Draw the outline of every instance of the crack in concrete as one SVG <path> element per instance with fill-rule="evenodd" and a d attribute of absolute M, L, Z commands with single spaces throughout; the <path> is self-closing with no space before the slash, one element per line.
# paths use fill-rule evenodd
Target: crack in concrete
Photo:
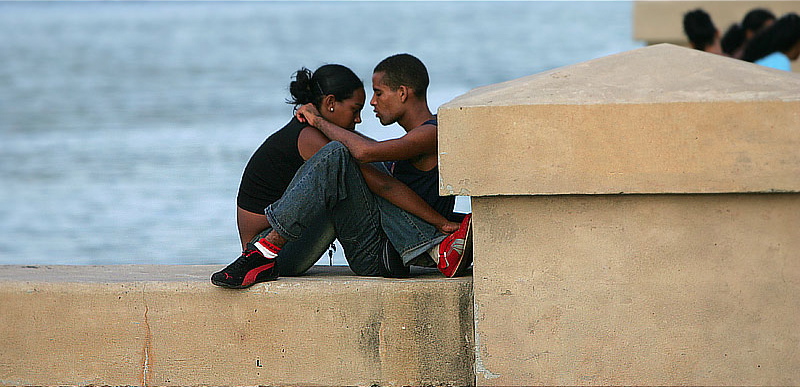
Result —
<path fill-rule="evenodd" d="M 500 377 L 500 374 L 495 374 L 485 367 L 482 359 L 480 337 L 478 326 L 478 320 L 480 315 L 478 302 L 474 302 L 474 352 L 475 370 L 476 374 L 482 374 L 485 379 L 495 379 Z"/>
<path fill-rule="evenodd" d="M 150 378 L 149 372 L 150 370 L 150 356 L 152 341 L 152 335 L 148 317 L 149 309 L 145 295 L 145 289 L 143 284 L 142 293 L 142 299 L 144 306 L 144 312 L 143 321 L 145 332 L 145 336 L 142 359 L 142 376 L 140 385 L 147 386 Z"/>

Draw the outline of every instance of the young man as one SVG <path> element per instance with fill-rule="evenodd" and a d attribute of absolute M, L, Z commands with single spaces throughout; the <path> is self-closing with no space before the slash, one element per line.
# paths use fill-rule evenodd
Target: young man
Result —
<path fill-rule="evenodd" d="M 408 265 L 429 262 L 436 265 L 445 276 L 452 277 L 460 274 L 471 264 L 470 228 L 471 215 L 467 215 L 459 224 L 453 212 L 454 198 L 438 196 L 437 137 L 436 121 L 427 104 L 428 73 L 422 62 L 409 54 L 399 54 L 386 59 L 376 66 L 373 76 L 374 95 L 370 103 L 382 125 L 398 123 L 408 132 L 401 138 L 378 142 L 335 125 L 324 119 L 313 105 L 303 105 L 297 112 L 297 118 L 317 128 L 333 141 L 321 149 L 302 166 L 281 199 L 266 208 L 266 216 L 273 229 L 265 237 L 250 245 L 238 261 L 212 276 L 212 282 L 221 286 L 240 288 L 259 282 L 277 279 L 278 273 L 274 265 L 276 255 L 287 241 L 296 239 L 319 214 L 328 214 L 334 222 L 337 236 L 344 248 L 348 262 L 355 273 L 361 275 L 400 277 L 408 275 Z M 409 188 L 417 194 L 409 195 Z"/>

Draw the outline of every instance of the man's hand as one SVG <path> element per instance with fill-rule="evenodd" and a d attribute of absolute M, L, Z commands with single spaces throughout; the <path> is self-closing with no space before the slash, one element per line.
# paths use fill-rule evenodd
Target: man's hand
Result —
<path fill-rule="evenodd" d="M 323 119 L 323 118 L 317 108 L 313 104 L 309 103 L 300 107 L 295 114 L 297 119 L 301 122 L 306 123 L 314 127 L 319 126 L 316 124 L 318 119 Z"/>
<path fill-rule="evenodd" d="M 437 225 L 437 229 L 441 232 L 447 234 L 453 233 L 454 232 L 458 230 L 461 224 L 454 222 L 447 221 L 441 225 Z"/>

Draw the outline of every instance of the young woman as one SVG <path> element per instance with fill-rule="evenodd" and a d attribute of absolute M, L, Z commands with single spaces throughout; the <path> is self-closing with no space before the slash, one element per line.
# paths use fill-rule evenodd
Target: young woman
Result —
<path fill-rule="evenodd" d="M 237 223 L 242 249 L 257 236 L 270 228 L 264 213 L 265 208 L 280 198 L 301 165 L 330 141 L 323 134 L 312 127 L 293 118 L 288 124 L 267 138 L 251 157 L 244 170 L 237 197 Z M 291 97 L 288 102 L 296 107 L 309 103 L 314 104 L 327 119 L 352 131 L 361 121 L 360 114 L 365 102 L 365 91 L 362 81 L 348 68 L 341 65 L 331 64 L 322 66 L 314 72 L 304 68 L 296 72 L 289 88 Z M 301 239 L 292 243 L 276 261 L 281 275 L 299 275 L 306 271 L 320 258 L 335 239 L 333 224 L 328 219 L 322 218 L 307 230 Z"/>

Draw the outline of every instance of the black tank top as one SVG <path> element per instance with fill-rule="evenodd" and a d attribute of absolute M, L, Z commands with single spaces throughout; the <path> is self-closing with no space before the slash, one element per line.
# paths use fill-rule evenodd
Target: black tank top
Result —
<path fill-rule="evenodd" d="M 429 171 L 422 171 L 418 169 L 408 160 L 403 160 L 399 161 L 386 162 L 385 165 L 395 178 L 406 184 L 439 213 L 449 220 L 456 221 L 458 217 L 454 217 L 453 213 L 455 202 L 455 196 L 439 196 L 439 182 L 438 165 Z M 427 124 L 438 125 L 436 119 L 427 121 L 422 125 Z"/>
<path fill-rule="evenodd" d="M 266 207 L 279 199 L 304 161 L 298 150 L 298 140 L 301 130 L 308 125 L 293 118 L 288 124 L 268 137 L 260 147 L 252 155 L 244 170 L 237 197 L 237 205 L 241 208 L 251 212 L 263 214 Z"/>

